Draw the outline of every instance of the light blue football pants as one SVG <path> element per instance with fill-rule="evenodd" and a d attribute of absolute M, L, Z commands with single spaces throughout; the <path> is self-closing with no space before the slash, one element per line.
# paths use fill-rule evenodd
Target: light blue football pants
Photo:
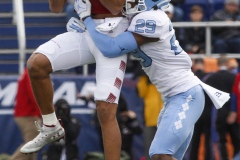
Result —
<path fill-rule="evenodd" d="M 160 113 L 158 121 L 158 128 L 149 150 L 150 157 L 156 154 L 167 154 L 171 155 L 178 160 L 182 160 L 183 157 L 188 147 L 192 137 L 194 128 L 194 125 L 202 113 L 204 107 L 205 101 L 204 92 L 201 86 L 199 84 L 185 92 L 176 95 L 169 98 L 165 99 L 165 104 L 163 108 Z"/>

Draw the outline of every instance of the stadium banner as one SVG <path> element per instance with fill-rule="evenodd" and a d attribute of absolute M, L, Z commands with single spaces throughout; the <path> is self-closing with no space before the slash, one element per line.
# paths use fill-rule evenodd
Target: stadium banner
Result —
<path fill-rule="evenodd" d="M 54 88 L 54 102 L 61 98 L 63 98 L 67 100 L 71 107 L 71 114 L 79 120 L 81 125 L 80 133 L 77 142 L 78 143 L 80 159 L 83 159 L 84 155 L 88 152 L 97 151 L 101 151 L 99 135 L 95 127 L 94 120 L 95 104 L 92 102 L 88 103 L 81 99 L 77 98 L 78 94 L 83 92 L 89 86 L 96 85 L 94 76 L 89 76 L 85 77 L 77 75 L 53 75 L 51 76 Z M 0 154 L 5 153 L 11 155 L 15 150 L 22 142 L 21 135 L 18 128 L 15 123 L 13 115 L 14 109 L 14 103 L 16 95 L 17 89 L 17 84 L 18 76 L 6 75 L 8 76 L 0 76 L 0 143 Z M 121 94 L 122 93 L 127 102 L 129 109 L 136 112 L 139 120 L 143 125 L 143 104 L 142 99 L 138 97 L 136 89 L 136 81 L 126 77 L 124 81 Z M 143 155 L 143 140 L 142 135 L 134 137 L 133 149 L 133 153 L 134 159 L 139 160 Z M 47 147 L 38 152 L 38 160 L 42 159 L 42 155 Z"/>

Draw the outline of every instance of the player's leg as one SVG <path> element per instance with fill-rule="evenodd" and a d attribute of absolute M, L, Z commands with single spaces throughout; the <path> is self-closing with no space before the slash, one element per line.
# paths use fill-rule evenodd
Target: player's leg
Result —
<path fill-rule="evenodd" d="M 96 101 L 98 118 L 101 126 L 102 135 L 103 143 L 105 158 L 106 160 L 110 160 L 112 159 L 116 160 L 120 159 L 120 154 L 121 142 L 121 136 L 118 124 L 116 118 L 116 116 L 117 104 L 110 103 L 102 101 Z"/>
<path fill-rule="evenodd" d="M 200 85 L 194 87 L 183 93 L 174 96 L 166 100 L 166 104 L 160 115 L 158 125 L 158 129 L 155 136 L 150 148 L 150 156 L 152 160 L 173 160 L 173 158 L 180 160 L 183 156 L 189 144 L 183 145 L 185 142 L 191 142 L 187 140 L 189 136 L 193 129 L 195 123 L 200 116 L 203 110 L 204 104 L 204 94 L 202 89 Z M 183 146 L 187 147 L 184 150 L 183 147 Z M 173 157 L 177 155 L 178 157 Z"/>
<path fill-rule="evenodd" d="M 55 112 L 54 111 L 54 107 L 52 106 L 53 90 L 52 84 L 51 81 L 49 74 L 52 73 L 52 69 L 51 64 L 47 57 L 39 52 L 36 52 L 32 54 L 27 63 L 28 70 L 29 72 L 29 76 L 34 95 L 40 109 L 42 115 L 44 115 Z M 56 122 L 53 122 L 53 124 L 56 124 Z"/>
<path fill-rule="evenodd" d="M 126 56 L 122 56 L 117 58 L 111 59 L 102 58 L 100 61 L 104 63 L 97 63 L 96 75 L 97 77 L 97 88 L 95 94 L 95 99 L 97 102 L 97 112 L 102 131 L 104 150 L 106 160 L 116 160 L 120 159 L 121 142 L 121 137 L 119 127 L 116 119 L 116 115 L 117 105 L 120 93 L 121 88 L 123 81 L 126 64 L 126 60 L 127 60 Z"/>
<path fill-rule="evenodd" d="M 121 142 L 121 136 L 118 124 L 116 119 L 116 115 L 117 105 L 120 93 L 121 88 L 123 81 L 126 64 L 126 60 L 127 60 L 126 56 L 122 56 L 114 59 L 109 59 L 103 58 L 101 64 L 97 63 L 96 75 L 97 79 L 97 88 L 95 94 L 95 98 L 97 106 L 97 112 L 102 131 L 104 150 L 106 160 L 116 160 L 120 159 Z"/>
<path fill-rule="evenodd" d="M 29 75 L 34 94 L 41 111 L 43 115 L 51 113 L 54 111 L 53 102 L 52 103 L 53 95 L 53 89 L 51 80 L 49 75 L 54 71 L 72 68 L 76 66 L 94 62 L 94 58 L 89 51 L 88 46 L 83 36 L 78 36 L 84 34 L 79 33 L 67 32 L 56 37 L 44 44 L 39 47 L 32 55 L 29 59 L 27 64 L 28 64 Z"/>
<path fill-rule="evenodd" d="M 152 156 L 151 151 L 152 153 L 151 149 L 152 151 L 151 147 L 153 143 L 153 141 L 150 147 L 149 152 L 150 153 L 149 156 L 150 156 L 152 160 L 175 160 L 171 154 L 153 154 Z M 159 128 L 159 127 L 162 122 L 162 120 L 168 107 L 165 106 L 169 104 L 168 103 L 167 104 L 165 100 L 165 104 L 160 113 L 158 119 L 158 123 L 157 130 L 158 132 Z M 157 134 L 158 133 L 159 136 L 159 133 L 157 132 L 156 133 L 154 137 L 155 138 Z"/>
<path fill-rule="evenodd" d="M 121 136 L 118 124 L 116 118 L 116 114 L 117 106 L 121 88 L 123 81 L 126 65 L 127 60 L 127 56 L 125 55 L 115 58 L 107 58 L 103 56 L 100 52 L 95 46 L 90 37 L 91 36 L 86 36 L 87 39 L 90 46 L 92 46 L 91 49 L 96 61 L 96 75 L 97 87 L 94 95 L 96 102 L 97 108 L 97 112 L 102 131 L 104 149 L 105 159 L 108 160 L 120 160 L 121 144 Z M 108 33 L 111 36 L 115 36 L 120 33 L 125 31 L 128 26 L 128 22 L 126 19 L 122 19 L 122 20 L 115 29 Z M 95 20 L 95 23 L 98 23 L 98 20 Z M 114 19 L 113 17 L 108 20 Z M 104 21 L 108 21 L 106 18 Z"/>
<path fill-rule="evenodd" d="M 37 151 L 43 147 L 46 144 L 59 139 L 64 136 L 64 130 L 59 123 L 57 119 L 54 111 L 53 102 L 53 93 L 54 93 L 51 79 L 49 74 L 53 72 L 58 70 L 67 69 L 81 65 L 94 62 L 94 58 L 89 50 L 89 47 L 82 33 L 67 32 L 56 37 L 40 46 L 33 54 L 28 61 L 28 65 L 29 75 L 31 82 L 32 87 L 36 100 L 41 111 L 42 116 L 43 120 L 43 127 L 40 133 L 36 138 L 25 145 L 21 149 L 21 153 L 29 153 Z M 39 139 L 45 131 L 48 136 L 44 138 L 44 141 Z"/>
<path fill-rule="evenodd" d="M 178 150 L 174 155 L 174 157 L 178 160 L 179 158 L 179 160 L 183 159 L 184 155 L 184 154 L 187 150 L 187 148 L 188 148 L 191 141 L 193 135 L 194 129 L 192 129 L 192 133 L 191 131 L 189 135 L 187 138 L 183 143 Z"/>

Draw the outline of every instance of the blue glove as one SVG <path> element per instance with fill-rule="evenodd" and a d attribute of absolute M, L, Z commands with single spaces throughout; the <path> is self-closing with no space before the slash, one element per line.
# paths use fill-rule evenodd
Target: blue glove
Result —
<path fill-rule="evenodd" d="M 74 4 L 74 8 L 77 13 L 79 16 L 81 20 L 82 20 L 87 17 L 91 15 L 91 4 L 89 0 L 75 0 Z"/>
<path fill-rule="evenodd" d="M 78 19 L 74 17 L 72 17 L 68 22 L 66 26 L 68 32 L 83 33 L 85 30 L 86 29 L 84 23 Z"/>

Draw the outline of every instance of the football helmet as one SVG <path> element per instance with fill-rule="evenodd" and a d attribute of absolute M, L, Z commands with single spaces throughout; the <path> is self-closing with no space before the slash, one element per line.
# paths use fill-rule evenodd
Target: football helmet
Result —
<path fill-rule="evenodd" d="M 125 5 L 123 8 L 122 13 L 125 15 L 131 15 L 142 12 L 147 10 L 147 8 L 144 1 L 146 0 L 126 0 Z"/>
<path fill-rule="evenodd" d="M 125 6 L 123 8 L 122 13 L 125 15 L 131 15 L 142 12 L 147 10 L 158 9 L 163 9 L 168 7 L 169 3 L 172 0 L 126 0 Z"/>

